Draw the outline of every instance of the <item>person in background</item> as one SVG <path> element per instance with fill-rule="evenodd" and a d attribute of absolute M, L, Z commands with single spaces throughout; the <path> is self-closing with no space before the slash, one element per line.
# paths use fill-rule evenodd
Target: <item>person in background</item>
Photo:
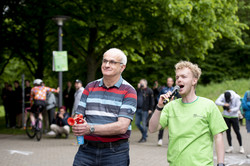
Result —
<path fill-rule="evenodd" d="M 25 99 L 25 110 L 28 111 L 26 110 L 30 109 L 30 94 L 31 90 L 30 81 L 29 80 L 25 80 L 25 97 L 24 95 Z M 24 124 L 23 128 L 24 127 L 25 130 L 26 128 L 26 122 L 27 118 L 27 114 L 25 111 L 25 116 L 24 114 L 25 117 Z"/>
<path fill-rule="evenodd" d="M 167 86 L 163 88 L 162 89 L 159 94 L 158 97 L 159 100 L 160 95 L 165 94 L 170 91 L 171 92 L 172 92 L 174 88 L 173 89 L 174 82 L 173 78 L 169 77 L 167 79 Z M 164 129 L 160 129 L 158 135 L 158 146 L 162 146 L 163 143 L 162 138 L 163 140 Z M 158 104 L 158 101 L 157 102 Z"/>
<path fill-rule="evenodd" d="M 70 128 L 67 122 L 68 118 L 69 118 L 69 114 L 66 112 L 66 108 L 65 106 L 61 106 L 59 109 L 59 112 L 55 114 L 55 116 L 52 123 L 50 127 L 51 131 L 55 132 L 56 134 L 56 138 L 59 138 L 63 135 L 61 134 L 65 134 L 65 138 L 69 138 L 68 137 L 70 130 Z"/>
<path fill-rule="evenodd" d="M 149 132 L 155 132 L 161 128 L 168 127 L 169 133 L 169 140 L 167 158 L 170 165 L 179 166 L 214 166 L 213 144 L 215 146 L 217 157 L 217 166 L 224 166 L 224 151 L 223 132 L 228 129 L 218 108 L 213 101 L 203 97 L 196 96 L 195 90 L 202 71 L 197 65 L 187 61 L 181 61 L 175 65 L 176 83 L 180 88 L 179 93 L 182 98 L 172 100 L 164 106 L 163 102 L 165 99 L 169 99 L 172 93 L 170 91 L 160 96 L 158 103 L 149 124 Z"/>
<path fill-rule="evenodd" d="M 4 84 L 4 89 L 3 87 L 1 96 L 3 103 L 5 114 L 5 127 L 8 128 L 9 128 L 10 124 L 9 126 L 9 113 L 7 109 L 6 108 L 6 103 L 7 105 L 6 101 L 8 90 L 8 84 L 6 81 Z"/>
<path fill-rule="evenodd" d="M 6 108 L 8 113 L 9 123 L 9 124 L 11 128 L 15 128 L 16 126 L 16 116 L 15 105 L 13 104 L 15 100 L 15 94 L 14 92 L 11 84 L 8 85 L 8 90 L 6 94 Z"/>
<path fill-rule="evenodd" d="M 137 142 L 142 143 L 147 141 L 147 129 L 148 131 L 147 124 L 147 118 L 150 113 L 151 115 L 154 105 L 154 98 L 152 89 L 147 86 L 147 80 L 142 78 L 138 84 L 137 95 L 137 107 L 135 124 L 139 129 L 142 135 L 141 139 Z"/>
<path fill-rule="evenodd" d="M 78 79 L 75 81 L 75 87 L 76 91 L 74 95 L 74 102 L 72 114 L 71 116 L 73 117 L 76 111 L 82 95 L 84 90 L 84 88 L 82 86 L 82 81 Z"/>
<path fill-rule="evenodd" d="M 17 122 L 17 126 L 15 127 L 20 128 L 22 127 L 22 89 L 19 85 L 19 81 L 15 80 L 17 81 L 14 81 L 15 91 L 14 90 L 15 98 L 15 103 L 13 103 L 15 106 L 16 116 Z"/>
<path fill-rule="evenodd" d="M 240 148 L 239 152 L 243 154 L 244 153 L 244 149 L 242 145 L 242 138 L 240 132 L 239 122 L 238 115 L 238 111 L 240 108 L 241 103 L 240 100 L 240 96 L 237 94 L 232 90 L 227 90 L 225 93 L 221 94 L 217 100 L 216 99 L 215 104 L 220 105 L 218 106 L 223 106 L 224 111 L 223 112 L 224 119 L 228 127 L 228 130 L 226 131 L 227 135 L 227 139 L 228 141 L 229 147 L 226 151 L 226 153 L 232 153 L 234 149 L 232 145 L 231 128 L 231 124 L 237 136 L 237 139 L 239 143 L 240 147 Z"/>
<path fill-rule="evenodd" d="M 69 113 L 70 115 L 72 114 L 72 110 L 74 101 L 74 95 L 75 91 L 72 87 L 72 84 L 69 80 L 67 83 L 67 87 L 63 92 L 63 94 L 64 104 L 66 108 L 66 113 L 69 109 Z"/>
<path fill-rule="evenodd" d="M 250 91 L 248 91 L 250 90 L 246 91 L 242 100 L 242 107 L 245 114 L 244 113 L 246 121 L 246 125 L 247 133 L 250 133 Z M 248 153 L 247 158 L 250 158 L 250 154 L 249 155 Z"/>
<path fill-rule="evenodd" d="M 48 116 L 49 127 L 50 125 L 51 127 L 52 122 L 54 118 L 56 108 L 58 104 L 57 105 L 57 101 L 54 93 L 50 92 L 48 92 L 46 98 L 46 108 Z"/>

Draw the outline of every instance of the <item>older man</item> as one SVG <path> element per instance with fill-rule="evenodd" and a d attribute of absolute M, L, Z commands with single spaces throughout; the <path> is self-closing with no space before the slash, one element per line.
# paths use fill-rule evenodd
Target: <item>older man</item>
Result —
<path fill-rule="evenodd" d="M 77 124 L 73 126 L 73 131 L 76 136 L 84 135 L 85 144 L 80 146 L 74 160 L 74 165 L 76 166 L 86 165 L 90 166 L 95 165 L 100 165 L 104 166 L 113 165 L 111 166 L 120 165 L 129 165 L 129 145 L 128 138 L 130 137 L 131 129 L 131 122 L 133 119 L 134 114 L 136 110 L 137 100 L 136 90 L 126 81 L 120 76 L 126 67 L 127 59 L 126 55 L 120 50 L 116 48 L 112 48 L 104 53 L 101 68 L 103 78 L 99 79 L 88 84 L 85 88 L 76 112 L 76 114 L 83 114 L 87 122 L 83 124 Z"/>

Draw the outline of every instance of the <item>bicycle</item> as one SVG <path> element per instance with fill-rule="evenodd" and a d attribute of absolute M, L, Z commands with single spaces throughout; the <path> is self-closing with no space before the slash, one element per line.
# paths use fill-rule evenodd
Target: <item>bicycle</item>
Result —
<path fill-rule="evenodd" d="M 40 141 L 42 137 L 43 129 L 43 124 L 42 120 L 38 118 L 39 114 L 40 111 L 38 110 L 43 109 L 42 106 L 38 106 L 36 112 L 34 113 L 35 115 L 35 124 L 34 126 L 32 125 L 30 117 L 27 118 L 26 125 L 26 133 L 28 136 L 28 137 L 32 139 L 33 138 L 36 136 L 37 141 Z"/>

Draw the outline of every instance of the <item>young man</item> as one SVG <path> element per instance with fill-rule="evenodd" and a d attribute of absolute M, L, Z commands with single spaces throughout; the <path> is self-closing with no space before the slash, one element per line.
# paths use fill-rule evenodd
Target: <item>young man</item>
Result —
<path fill-rule="evenodd" d="M 137 97 L 135 89 L 126 81 L 120 76 L 126 67 L 127 59 L 126 55 L 120 50 L 116 48 L 112 48 L 104 53 L 101 68 L 103 78 L 99 79 L 88 84 L 85 88 L 77 109 L 76 114 L 83 114 L 87 122 L 83 124 L 77 124 L 72 127 L 73 131 L 76 136 L 80 136 L 84 135 L 84 145 L 81 145 L 75 157 L 73 165 L 76 166 L 96 165 L 107 166 L 115 166 L 120 165 L 125 166 L 129 165 L 129 144 L 128 139 L 131 133 L 131 122 L 136 111 Z"/>
<path fill-rule="evenodd" d="M 227 90 L 225 93 L 221 94 L 217 100 L 215 102 L 217 105 L 222 106 L 223 106 L 224 111 L 223 112 L 224 119 L 228 127 L 228 130 L 226 131 L 227 135 L 227 139 L 228 141 L 229 147 L 226 151 L 226 153 L 230 153 L 233 152 L 234 149 L 232 145 L 231 128 L 231 124 L 237 136 L 238 142 L 240 146 L 240 148 L 239 152 L 243 154 L 244 153 L 244 149 L 242 145 L 242 139 L 241 137 L 239 124 L 238 113 L 239 110 L 241 105 L 240 96 L 233 91 L 231 90 Z"/>
<path fill-rule="evenodd" d="M 164 106 L 163 101 L 171 96 L 171 92 L 169 92 L 160 96 L 156 109 L 150 121 L 149 128 L 149 132 L 155 132 L 162 128 L 168 127 L 169 131 L 169 140 L 168 155 L 167 159 L 171 166 L 199 166 L 204 165 L 209 166 L 213 166 L 213 140 L 215 140 L 215 144 L 217 155 L 218 166 L 224 165 L 224 145 L 222 132 L 226 130 L 227 127 L 220 112 L 214 102 L 208 99 L 202 97 L 196 96 L 195 89 L 196 86 L 201 74 L 201 70 L 198 66 L 186 61 L 181 61 L 175 65 L 176 73 L 176 85 L 180 86 L 179 94 L 180 94 L 182 98 L 170 102 Z"/>

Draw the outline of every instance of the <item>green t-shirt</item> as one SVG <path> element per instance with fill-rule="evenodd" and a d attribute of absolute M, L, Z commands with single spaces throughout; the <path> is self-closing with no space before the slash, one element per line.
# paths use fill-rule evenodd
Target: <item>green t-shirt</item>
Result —
<path fill-rule="evenodd" d="M 163 110 L 161 114 L 160 120 L 160 124 L 162 128 L 169 127 L 169 141 L 168 152 L 167 156 L 170 166 L 213 166 L 213 136 L 226 130 L 227 130 L 227 126 L 223 118 L 221 113 L 218 108 L 213 101 L 202 97 L 198 97 L 195 101 L 191 103 L 183 103 L 182 99 L 178 99 L 171 102 L 166 105 Z"/>

